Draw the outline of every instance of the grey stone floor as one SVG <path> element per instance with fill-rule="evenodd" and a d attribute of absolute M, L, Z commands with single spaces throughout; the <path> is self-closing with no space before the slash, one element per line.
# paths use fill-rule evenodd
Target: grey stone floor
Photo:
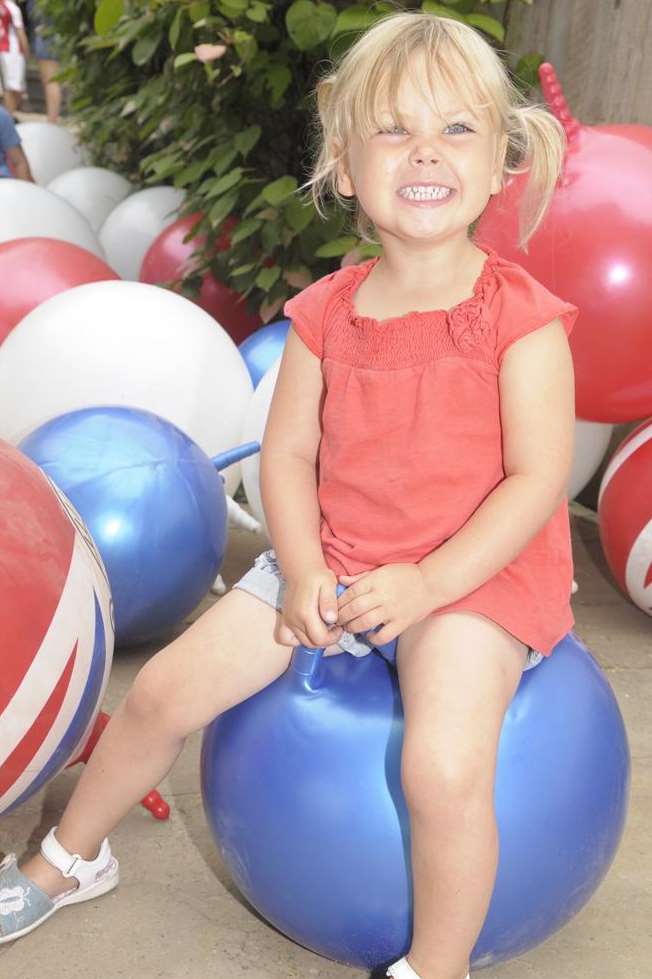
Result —
<path fill-rule="evenodd" d="M 142 809 L 133 810 L 111 839 L 123 866 L 120 889 L 97 901 L 62 911 L 32 935 L 0 951 L 0 976 L 9 979 L 46 979 L 136 977 L 140 979 L 312 979 L 351 979 L 365 974 L 327 961 L 297 946 L 259 919 L 241 900 L 220 864 L 204 821 L 198 783 L 199 736 L 195 736 L 161 789 L 173 808 L 169 823 L 157 823 Z M 522 958 L 483 972 L 486 979 L 646 979 L 652 976 L 652 859 L 649 828 L 652 816 L 652 726 L 649 707 L 652 696 L 652 621 L 619 595 L 604 564 L 593 514 L 574 506 L 573 522 L 576 575 L 580 590 L 573 599 L 577 631 L 605 668 L 618 698 L 628 728 L 633 760 L 631 808 L 623 844 L 606 880 L 587 907 L 560 932 Z M 19 810 L 0 820 L 0 851 L 32 849 L 60 814 L 78 774 L 75 769 L 63 774 Z M 111 710 L 125 692 L 139 667 L 153 653 L 151 648 L 117 653 L 105 706 Z M 231 584 L 266 543 L 261 538 L 234 530 L 224 571 L 225 580 Z"/>

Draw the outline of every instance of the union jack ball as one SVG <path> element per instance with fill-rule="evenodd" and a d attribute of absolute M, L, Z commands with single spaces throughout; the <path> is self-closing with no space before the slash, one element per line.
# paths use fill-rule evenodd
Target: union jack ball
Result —
<path fill-rule="evenodd" d="M 598 503 L 599 527 L 603 549 L 612 572 L 620 588 L 639 608 L 652 616 L 652 420 L 648 419 L 632 431 L 619 446 L 605 471 L 601 484 Z"/>
<path fill-rule="evenodd" d="M 89 736 L 100 707 L 111 665 L 114 637 L 110 591 L 103 565 L 88 532 L 75 510 L 35 464 L 13 447 L 0 440 L 0 813 L 10 810 L 28 799 L 77 755 Z"/>

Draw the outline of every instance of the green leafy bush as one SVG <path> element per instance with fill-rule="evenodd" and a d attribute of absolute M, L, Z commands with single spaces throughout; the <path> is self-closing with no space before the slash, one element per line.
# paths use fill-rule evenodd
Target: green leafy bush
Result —
<path fill-rule="evenodd" d="M 210 266 L 216 277 L 246 295 L 265 322 L 277 314 L 288 295 L 338 266 L 340 257 L 359 242 L 348 226 L 348 216 L 334 209 L 325 222 L 296 191 L 309 174 L 312 153 L 310 142 L 314 85 L 328 63 L 354 41 L 358 33 L 398 6 L 394 3 L 291 0 L 41 0 L 61 43 L 62 76 L 71 90 L 71 107 L 94 162 L 118 171 L 139 184 L 171 183 L 187 192 L 187 211 L 205 215 L 194 231 L 206 233 L 202 269 Z M 504 24 L 490 13 L 497 0 L 425 0 L 401 3 L 403 9 L 422 9 L 467 21 L 499 47 L 504 38 Z M 539 56 L 523 57 L 513 72 L 524 89 L 535 81 Z M 201 63 L 194 51 L 196 44 L 224 43 L 227 53 L 211 63 Z M 215 253 L 215 242 L 229 216 L 238 220 L 228 250 Z M 190 294 L 199 284 L 198 273 L 185 282 Z M 374 246 L 363 245 L 362 256 L 375 254 Z"/>

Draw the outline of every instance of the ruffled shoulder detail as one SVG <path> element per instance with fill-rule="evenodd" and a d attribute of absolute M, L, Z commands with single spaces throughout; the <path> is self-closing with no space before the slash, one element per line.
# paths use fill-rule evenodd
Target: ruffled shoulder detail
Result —
<path fill-rule="evenodd" d="M 490 304 L 499 287 L 496 275 L 496 269 L 499 259 L 495 251 L 485 248 L 487 255 L 483 268 L 475 284 L 473 294 L 470 298 L 446 311 L 447 326 L 451 337 L 456 347 L 462 352 L 467 352 L 482 345 L 491 332 L 494 321 L 490 314 Z"/>

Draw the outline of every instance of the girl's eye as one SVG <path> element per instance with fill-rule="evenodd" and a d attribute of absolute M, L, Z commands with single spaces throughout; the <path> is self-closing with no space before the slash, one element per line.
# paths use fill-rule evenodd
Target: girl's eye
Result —
<path fill-rule="evenodd" d="M 406 130 L 397 124 L 390 124 L 379 131 L 383 134 L 397 135 L 401 135 L 406 134 Z"/>
<path fill-rule="evenodd" d="M 469 127 L 459 121 L 458 123 L 453 123 L 446 127 L 448 130 L 457 128 L 467 132 L 474 132 Z"/>

